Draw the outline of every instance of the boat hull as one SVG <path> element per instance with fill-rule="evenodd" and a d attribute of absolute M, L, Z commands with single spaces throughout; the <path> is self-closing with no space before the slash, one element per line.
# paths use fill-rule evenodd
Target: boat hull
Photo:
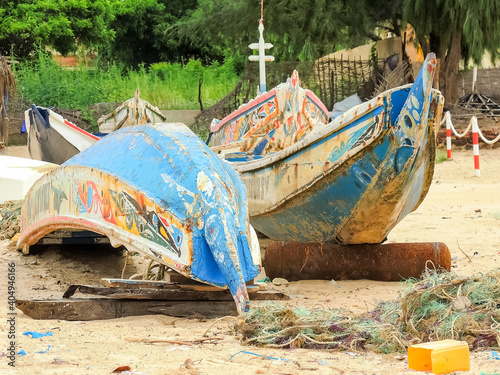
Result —
<path fill-rule="evenodd" d="M 257 237 L 248 222 L 246 190 L 237 173 L 227 164 L 214 155 L 202 141 L 183 124 L 149 124 L 145 126 L 130 127 L 114 132 L 38 180 L 29 192 L 23 205 L 21 217 L 21 233 L 17 248 L 28 247 L 50 232 L 60 229 L 83 229 L 106 235 L 114 246 L 124 245 L 129 251 L 136 251 L 193 279 L 218 286 L 228 286 L 241 312 L 248 308 L 248 297 L 245 282 L 254 278 L 260 272 L 260 254 Z"/>
<path fill-rule="evenodd" d="M 435 56 L 429 55 L 415 83 L 387 91 L 367 102 L 353 108 L 327 124 L 316 123 L 302 139 L 277 152 L 259 156 L 251 142 L 237 141 L 213 148 L 223 157 L 234 162 L 235 169 L 239 171 L 247 188 L 251 224 L 258 230 L 272 239 L 285 241 L 316 242 L 332 241 L 342 244 L 382 243 L 392 228 L 408 214 L 417 208 L 427 193 L 433 176 L 435 156 L 435 128 L 440 122 L 444 100 L 440 93 L 432 88 L 432 81 L 436 63 Z M 273 130 L 273 137 L 284 128 L 280 122 Z M 291 134 L 285 127 L 284 134 Z M 256 100 L 256 107 L 261 104 Z"/>
<path fill-rule="evenodd" d="M 416 208 L 428 191 L 433 176 L 435 151 L 434 132 L 432 127 L 427 127 L 423 135 L 422 147 L 412 152 L 411 156 L 398 159 L 398 155 L 408 152 L 408 148 L 402 144 L 391 128 L 382 132 L 376 141 L 362 151 L 338 163 L 324 162 L 322 166 L 325 172 L 316 176 L 313 183 L 301 186 L 298 190 L 286 189 L 281 187 L 299 179 L 300 169 L 312 169 L 311 166 L 293 160 L 293 156 L 270 169 L 243 172 L 242 177 L 247 187 L 249 197 L 254 197 L 260 202 L 261 212 L 251 211 L 251 222 L 254 228 L 273 239 L 280 240 L 306 242 L 318 242 L 331 241 L 343 244 L 382 243 L 391 229 L 405 216 Z M 260 187 L 265 185 L 265 181 L 276 181 L 275 190 L 290 191 L 289 195 L 276 204 L 270 205 L 267 211 L 262 203 L 265 199 Z M 249 199 L 250 208 L 254 206 L 251 198 Z M 315 147 L 311 147 L 310 154 L 315 152 Z M 310 153 L 302 149 L 305 155 Z M 278 177 L 281 171 L 283 176 Z"/>
<path fill-rule="evenodd" d="M 25 123 L 28 136 L 28 150 L 31 158 L 56 164 L 61 164 L 83 150 L 89 147 L 100 139 L 66 120 L 60 115 L 47 108 L 37 106 L 33 105 L 32 108 L 25 112 Z"/>

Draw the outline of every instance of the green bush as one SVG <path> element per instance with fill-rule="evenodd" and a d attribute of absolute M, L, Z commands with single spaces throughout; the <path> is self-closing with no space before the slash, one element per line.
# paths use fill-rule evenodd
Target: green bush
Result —
<path fill-rule="evenodd" d="M 201 98 L 205 109 L 214 104 L 230 92 L 240 79 L 234 69 L 233 61 L 229 60 L 222 65 L 215 63 L 206 67 L 198 60 L 191 60 L 183 66 L 179 64 L 162 63 L 154 64 L 148 69 L 143 66 L 136 70 L 125 69 L 115 65 L 110 65 L 104 68 L 90 68 L 82 66 L 72 69 L 64 69 L 55 62 L 47 55 L 40 53 L 38 59 L 32 62 L 19 64 L 15 73 L 18 80 L 19 93 L 26 99 L 37 105 L 87 110 L 90 105 L 101 102 L 122 102 L 133 97 L 136 89 L 140 89 L 141 98 L 162 109 L 199 109 L 198 94 L 200 80 L 203 80 L 201 88 Z"/>

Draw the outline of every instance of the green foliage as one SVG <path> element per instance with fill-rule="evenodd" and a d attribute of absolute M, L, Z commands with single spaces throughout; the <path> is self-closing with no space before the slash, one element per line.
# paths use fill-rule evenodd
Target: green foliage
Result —
<path fill-rule="evenodd" d="M 178 33 L 176 25 L 183 17 L 187 17 L 197 6 L 197 0 L 131 0 L 121 1 L 115 0 L 113 7 L 115 18 L 111 23 L 111 28 L 115 31 L 116 35 L 106 52 L 110 60 L 125 64 L 126 66 L 137 67 L 142 63 L 148 65 L 162 61 L 175 62 L 182 62 L 194 58 L 202 59 L 205 64 L 216 59 L 222 59 L 216 46 L 196 45 L 189 38 L 181 37 Z"/>
<path fill-rule="evenodd" d="M 0 0 L 0 5 L 2 21 L 0 27 L 0 54 L 9 55 L 12 51 L 17 57 L 24 58 L 29 56 L 39 47 L 44 48 L 48 46 L 64 54 L 76 51 L 78 45 L 91 48 L 107 44 L 113 36 L 113 32 L 107 26 L 113 17 L 110 9 L 108 0 L 48 0 L 40 1 L 20 0 L 12 1 Z"/>
<path fill-rule="evenodd" d="M 400 34 L 400 0 L 375 1 L 371 0 L 352 1 L 336 0 L 331 1 L 323 0 L 265 0 L 264 9 L 265 41 L 275 44 L 270 52 L 279 60 L 312 60 L 341 48 L 363 44 L 368 39 L 380 39 L 374 32 L 376 27 L 387 29 L 398 35 Z M 260 1 L 232 0 L 200 0 L 198 7 L 191 16 L 178 23 L 179 34 L 197 44 L 219 45 L 224 53 L 237 51 L 244 56 L 251 54 L 248 44 L 258 41 L 259 34 L 257 28 L 261 14 Z"/>
<path fill-rule="evenodd" d="M 500 2 L 496 0 L 413 0 L 402 0 L 404 19 L 413 26 L 418 40 L 424 49 L 431 50 L 444 56 L 451 43 L 454 33 L 461 33 L 461 50 L 466 53 L 466 57 L 471 57 L 479 64 L 486 49 L 492 54 L 492 58 L 500 57 L 499 51 L 500 47 Z"/>
<path fill-rule="evenodd" d="M 39 54 L 39 59 L 33 62 L 19 64 L 16 70 L 16 77 L 19 81 L 18 89 L 22 96 L 37 105 L 79 109 L 86 111 L 90 105 L 100 102 L 122 102 L 134 96 L 135 89 L 140 88 L 141 98 L 162 109 L 199 109 L 198 98 L 199 77 L 203 78 L 201 98 L 206 106 L 212 105 L 224 97 L 235 86 L 239 79 L 234 70 L 233 62 L 229 61 L 221 66 L 216 62 L 204 68 L 198 60 L 190 60 L 184 68 L 179 64 L 160 63 L 153 65 L 149 70 L 142 66 L 137 70 L 128 70 L 124 71 L 115 65 L 110 65 L 105 69 L 97 69 L 93 70 L 82 66 L 73 70 L 63 69 L 51 59 L 43 54 Z"/>

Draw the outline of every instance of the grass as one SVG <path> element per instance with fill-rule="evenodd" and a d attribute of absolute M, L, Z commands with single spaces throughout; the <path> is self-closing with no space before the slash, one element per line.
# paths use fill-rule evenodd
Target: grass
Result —
<path fill-rule="evenodd" d="M 55 106 L 86 111 L 90 105 L 101 102 L 122 102 L 133 97 L 136 89 L 140 89 L 141 97 L 161 109 L 169 110 L 192 109 L 199 109 L 198 95 L 200 78 L 202 79 L 201 96 L 204 108 L 211 106 L 221 99 L 234 88 L 239 80 L 239 76 L 235 73 L 233 61 L 228 59 L 222 66 L 216 63 L 205 67 L 197 60 L 192 60 L 183 66 L 179 64 L 160 63 L 153 65 L 148 69 L 143 67 L 136 71 L 123 69 L 115 65 L 110 65 L 105 68 L 90 69 L 82 66 L 71 70 L 62 68 L 49 57 L 40 53 L 38 59 L 30 63 L 23 63 L 16 67 L 15 75 L 18 81 L 18 91 L 26 99 L 38 105 L 47 106 Z"/>
<path fill-rule="evenodd" d="M 435 163 L 438 164 L 449 160 L 447 157 L 447 151 L 445 150 L 437 149 L 436 152 L 436 156 Z"/>

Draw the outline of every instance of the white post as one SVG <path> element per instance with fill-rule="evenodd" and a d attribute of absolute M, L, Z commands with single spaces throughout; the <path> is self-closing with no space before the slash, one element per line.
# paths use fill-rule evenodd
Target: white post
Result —
<path fill-rule="evenodd" d="M 266 84 L 265 61 L 265 45 L 263 36 L 263 32 L 264 28 L 262 18 L 259 22 L 259 28 L 258 26 L 260 36 L 259 37 L 259 60 L 260 82 L 260 90 L 261 94 L 265 92 L 266 92 Z"/>
<path fill-rule="evenodd" d="M 479 131 L 477 120 L 477 119 L 474 115 L 472 118 L 473 145 L 474 159 L 475 176 L 480 177 L 479 155 L 478 133 Z"/>
<path fill-rule="evenodd" d="M 473 75 L 472 88 L 472 92 L 475 93 L 477 92 L 477 65 L 474 65 Z"/>
<path fill-rule="evenodd" d="M 265 43 L 263 35 L 264 28 L 262 19 L 260 19 L 258 28 L 259 32 L 259 42 L 250 44 L 249 47 L 254 50 L 258 50 L 258 55 L 253 55 L 249 56 L 249 60 L 254 61 L 259 61 L 260 83 L 259 88 L 260 94 L 266 93 L 266 82 L 265 61 L 274 61 L 274 57 L 265 55 L 265 50 L 273 47 L 272 43 Z"/>
<path fill-rule="evenodd" d="M 452 146 L 451 137 L 451 116 L 449 111 L 447 111 L 445 115 L 446 121 L 446 137 L 447 155 L 447 159 L 451 160 L 451 144 Z"/>

